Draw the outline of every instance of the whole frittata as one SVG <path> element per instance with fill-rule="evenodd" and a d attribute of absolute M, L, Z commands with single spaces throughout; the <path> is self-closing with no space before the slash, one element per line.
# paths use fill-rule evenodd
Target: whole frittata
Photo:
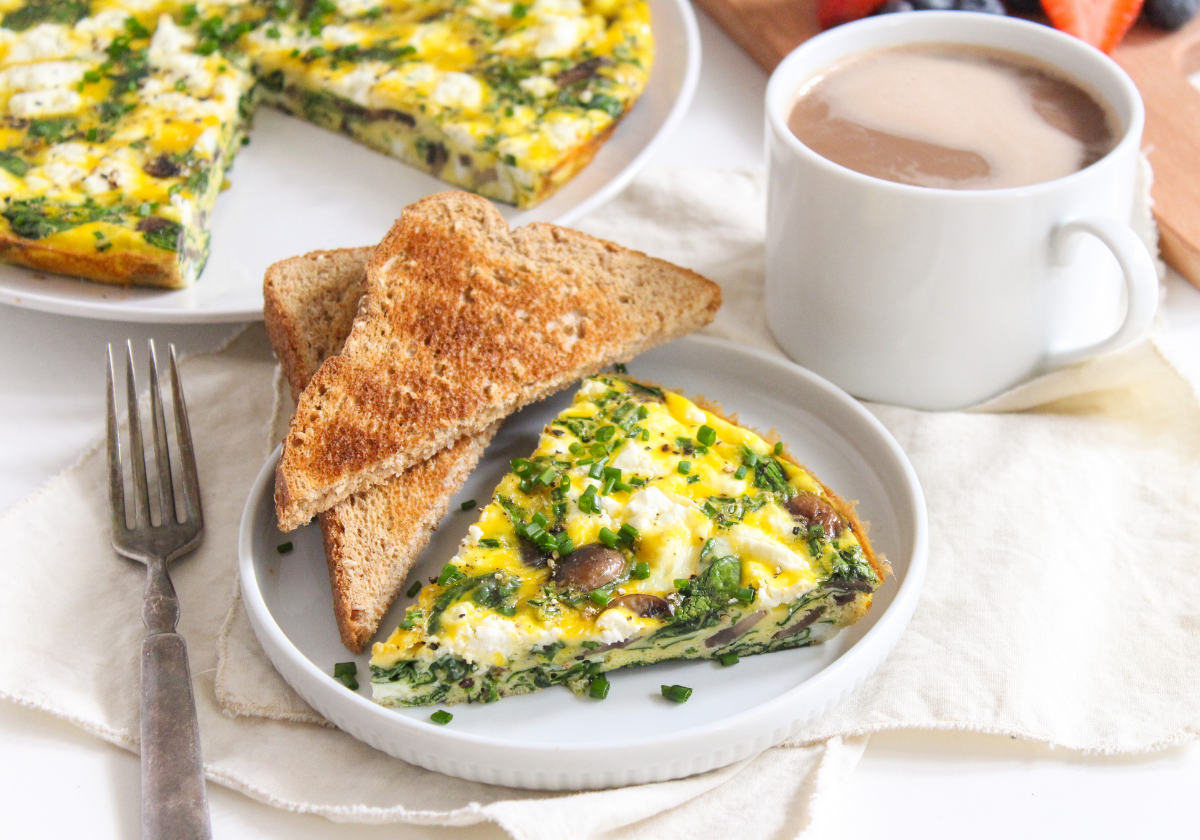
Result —
<path fill-rule="evenodd" d="M 210 214 L 257 102 L 266 101 L 479 194 L 527 208 L 545 199 L 587 163 L 644 89 L 654 52 L 645 0 L 539 0 L 529 3 L 488 0 L 339 0 L 176 3 L 151 0 L 0 0 L 0 97 L 4 113 L 0 134 L 0 260 L 106 282 L 180 288 L 196 280 L 207 256 Z"/>

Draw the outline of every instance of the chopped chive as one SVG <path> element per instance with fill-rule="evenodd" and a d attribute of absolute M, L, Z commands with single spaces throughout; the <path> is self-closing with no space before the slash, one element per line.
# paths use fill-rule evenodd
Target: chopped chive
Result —
<path fill-rule="evenodd" d="M 628 545 L 632 545 L 638 536 L 638 530 L 627 523 L 621 526 L 618 532 L 618 540 Z"/>
<path fill-rule="evenodd" d="M 692 688 L 679 685 L 661 685 L 661 692 L 663 697 L 673 702 L 680 703 L 686 702 L 690 697 L 693 690 Z"/>
<path fill-rule="evenodd" d="M 641 421 L 647 419 L 649 414 L 649 409 L 644 405 L 640 405 L 636 413 L 637 420 Z"/>
<path fill-rule="evenodd" d="M 600 479 L 603 474 L 603 467 L 605 458 L 594 463 L 588 473 L 588 476 L 594 479 Z"/>
<path fill-rule="evenodd" d="M 587 466 L 595 463 L 595 459 L 591 457 L 587 457 L 579 459 L 575 462 L 575 466 Z"/>
<path fill-rule="evenodd" d="M 590 600 L 598 605 L 603 606 L 607 605 L 611 599 L 611 595 L 601 590 L 595 590 L 589 595 Z"/>
<path fill-rule="evenodd" d="M 675 579 L 674 584 L 675 588 L 681 590 L 688 586 L 691 580 L 688 579 Z"/>
<path fill-rule="evenodd" d="M 333 672 L 333 678 L 352 690 L 356 690 L 360 687 L 356 678 L 357 670 L 357 666 L 355 662 L 344 662 L 335 664 Z"/>
<path fill-rule="evenodd" d="M 650 574 L 650 570 L 648 562 L 640 561 L 635 564 L 632 572 L 632 576 L 634 579 L 643 580 L 649 578 Z"/>
<path fill-rule="evenodd" d="M 460 510 L 465 511 L 471 510 L 477 506 L 477 503 L 475 499 L 470 499 L 460 504 Z"/>
<path fill-rule="evenodd" d="M 581 443 L 577 442 L 573 442 L 569 445 L 568 449 L 571 454 L 577 456 L 585 451 L 585 447 Z"/>
<path fill-rule="evenodd" d="M 610 495 L 618 480 L 610 477 L 604 479 L 604 483 L 600 493 L 603 495 Z"/>
<path fill-rule="evenodd" d="M 744 479 L 748 472 L 746 466 L 740 466 L 734 474 L 735 479 L 740 480 Z"/>
<path fill-rule="evenodd" d="M 531 517 L 531 521 L 538 526 L 543 529 L 547 527 L 548 521 L 542 513 L 538 512 Z"/>
<path fill-rule="evenodd" d="M 741 604 L 750 604 L 755 599 L 755 590 L 751 587 L 745 587 L 739 589 L 734 592 L 734 596 Z"/>
<path fill-rule="evenodd" d="M 605 699 L 608 695 L 610 683 L 604 674 L 600 674 L 591 680 L 589 687 L 589 696 L 594 699 L 601 700 Z"/>
<path fill-rule="evenodd" d="M 453 718 L 452 714 L 444 710 L 438 710 L 430 715 L 430 720 L 439 725 L 444 725 L 450 722 Z"/>
<path fill-rule="evenodd" d="M 633 486 L 620 481 L 614 483 L 613 488 L 615 491 L 620 492 L 632 493 L 633 490 Z"/>
<path fill-rule="evenodd" d="M 502 547 L 500 540 L 493 538 L 482 538 L 477 543 L 480 547 L 493 549 Z"/>
<path fill-rule="evenodd" d="M 277 548 L 277 553 L 282 554 L 290 553 L 294 547 L 293 543 L 289 541 L 278 545 Z"/>
<path fill-rule="evenodd" d="M 736 664 L 739 662 L 739 658 L 737 654 L 730 653 L 719 656 L 719 660 L 722 665 L 728 667 Z"/>
<path fill-rule="evenodd" d="M 466 576 L 456 566 L 451 563 L 446 563 L 436 581 L 438 585 L 445 586 L 458 580 Z"/>
<path fill-rule="evenodd" d="M 623 375 L 628 373 L 627 366 L 623 363 L 615 363 L 614 368 L 615 372 Z"/>
<path fill-rule="evenodd" d="M 533 484 L 528 480 L 522 480 L 519 484 L 519 488 L 522 493 L 529 494 L 533 488 Z"/>
<path fill-rule="evenodd" d="M 691 470 L 691 462 L 686 460 L 681 460 L 677 466 L 677 470 L 680 474 L 684 475 L 688 475 Z"/>
<path fill-rule="evenodd" d="M 602 443 L 594 443 L 589 446 L 589 451 L 595 458 L 602 458 L 607 454 L 608 448 Z"/>
<path fill-rule="evenodd" d="M 614 426 L 610 425 L 606 425 L 599 428 L 595 433 L 595 439 L 600 442 L 606 442 L 612 439 L 616 430 Z"/>
<path fill-rule="evenodd" d="M 714 429 L 705 424 L 700 427 L 696 434 L 697 441 L 706 446 L 713 446 L 716 441 L 716 433 Z"/>
<path fill-rule="evenodd" d="M 643 429 L 641 433 L 641 440 L 644 442 L 649 441 L 650 437 L 650 431 L 647 429 Z"/>
<path fill-rule="evenodd" d="M 602 527 L 599 532 L 598 537 L 603 544 L 609 548 L 615 549 L 617 546 L 617 535 L 607 527 Z"/>
<path fill-rule="evenodd" d="M 557 475 L 556 471 L 552 467 L 548 467 L 536 477 L 536 482 L 546 486 L 552 485 Z"/>
<path fill-rule="evenodd" d="M 411 598 L 417 595 L 420 591 L 422 587 L 422 584 L 419 580 L 414 582 L 412 586 L 408 589 L 407 593 L 407 597 Z"/>
<path fill-rule="evenodd" d="M 760 459 L 752 450 L 743 445 L 742 450 L 743 461 L 746 466 L 752 469 L 758 466 Z"/>
<path fill-rule="evenodd" d="M 557 536 L 556 543 L 559 554 L 565 556 L 571 554 L 574 550 L 574 544 L 572 539 L 565 530 Z"/>
<path fill-rule="evenodd" d="M 784 445 L 781 441 L 775 443 L 773 451 L 775 455 L 781 455 L 783 452 Z"/>
<path fill-rule="evenodd" d="M 692 475 L 694 476 L 689 476 L 686 483 L 691 484 L 698 483 L 701 479 L 701 477 L 697 475 Z"/>
<path fill-rule="evenodd" d="M 618 481 L 620 481 L 622 477 L 622 472 L 620 469 L 607 466 L 603 468 L 603 474 L 606 478 L 610 477 Z"/>

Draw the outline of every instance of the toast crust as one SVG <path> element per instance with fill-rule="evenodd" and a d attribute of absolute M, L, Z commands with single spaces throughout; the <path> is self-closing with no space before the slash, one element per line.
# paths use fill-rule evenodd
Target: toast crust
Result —
<path fill-rule="evenodd" d="M 448 191 L 409 205 L 367 262 L 367 290 L 342 354 L 326 360 L 301 395 L 276 474 L 276 509 L 281 529 L 291 530 L 345 498 L 396 475 L 465 435 L 475 434 L 501 418 L 585 376 L 710 323 L 720 303 L 720 288 L 696 273 L 569 229 L 539 222 L 513 232 L 488 200 L 466 193 Z"/>

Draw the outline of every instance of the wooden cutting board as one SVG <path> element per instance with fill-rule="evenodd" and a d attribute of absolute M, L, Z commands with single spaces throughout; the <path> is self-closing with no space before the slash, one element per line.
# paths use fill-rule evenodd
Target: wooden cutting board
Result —
<path fill-rule="evenodd" d="M 1153 195 L 1164 260 L 1200 288 L 1200 93 L 1186 77 L 1200 70 L 1200 16 L 1178 32 L 1168 33 L 1140 24 L 1128 34 L 1113 56 L 1132 77 L 1142 93 L 1147 112 L 1144 147 L 1153 165 L 1155 176 Z M 816 0 L 694 0 L 769 73 L 797 45 L 820 32 L 816 17 Z"/>

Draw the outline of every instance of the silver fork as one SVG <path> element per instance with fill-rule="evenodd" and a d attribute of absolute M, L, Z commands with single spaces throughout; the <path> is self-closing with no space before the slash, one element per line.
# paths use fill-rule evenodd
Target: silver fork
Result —
<path fill-rule="evenodd" d="M 141 650 L 141 727 L 142 831 L 144 840 L 206 840 L 211 837 L 196 713 L 185 641 L 175 630 L 179 611 L 178 600 L 166 568 L 170 562 L 196 548 L 202 540 L 203 522 L 197 470 L 174 347 L 170 345 L 170 369 L 176 436 L 182 470 L 182 522 L 177 515 L 167 434 L 154 342 L 149 342 L 150 385 L 154 459 L 158 475 L 159 524 L 153 524 L 131 344 L 127 341 L 126 383 L 129 427 L 129 451 L 133 480 L 132 527 L 127 519 L 121 444 L 117 420 L 112 345 L 107 346 L 107 447 L 113 547 L 119 554 L 147 565 L 142 617 L 148 632 Z"/>

